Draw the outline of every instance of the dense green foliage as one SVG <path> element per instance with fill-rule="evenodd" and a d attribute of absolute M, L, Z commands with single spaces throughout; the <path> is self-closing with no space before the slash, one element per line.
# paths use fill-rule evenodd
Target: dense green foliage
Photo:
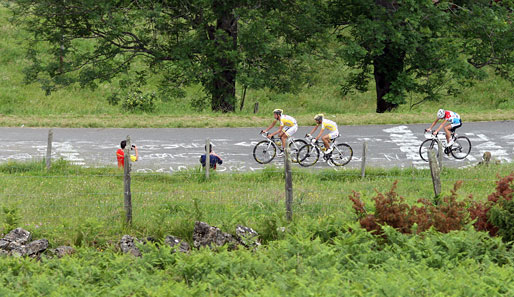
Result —
<path fill-rule="evenodd" d="M 436 100 L 443 94 L 454 94 L 473 84 L 474 80 L 483 78 L 486 72 L 479 70 L 486 66 L 492 66 L 496 72 L 513 82 L 514 56 L 514 27 L 512 23 L 513 1 L 448 1 L 416 0 L 394 1 L 359 0 L 334 0 L 330 2 L 332 23 L 341 28 L 339 39 L 342 45 L 340 56 L 345 63 L 356 70 L 350 74 L 343 88 L 347 92 L 354 88 L 367 91 L 371 77 L 375 80 L 377 95 L 377 112 L 384 112 L 407 102 L 407 98 L 413 93 L 422 95 L 422 98 L 416 105 L 426 100 Z"/>
<path fill-rule="evenodd" d="M 199 86 L 194 85 L 185 89 L 185 97 L 166 100 L 159 96 L 159 85 L 158 78 L 148 80 L 146 87 L 141 87 L 143 94 L 157 94 L 153 105 L 155 109 L 151 114 L 138 109 L 129 113 L 121 109 L 125 96 L 135 92 L 134 88 L 139 86 L 140 77 L 133 75 L 128 79 L 99 84 L 96 90 L 81 89 L 76 85 L 62 88 L 46 96 L 37 83 L 27 85 L 23 83 L 23 68 L 30 65 L 25 53 L 30 35 L 19 26 L 7 20 L 12 16 L 7 8 L 0 6 L 0 73 L 0 115 L 0 125 L 7 126 L 118 127 L 240 127 L 269 125 L 270 111 L 278 107 L 282 108 L 297 119 L 300 125 L 312 125 L 312 114 L 321 113 L 335 115 L 336 122 L 341 125 L 403 123 L 423 123 L 432 121 L 435 111 L 442 106 L 460 113 L 466 121 L 476 121 L 514 119 L 514 101 L 509 99 L 514 97 L 514 89 L 509 82 L 491 72 L 489 78 L 472 87 L 465 89 L 453 99 L 447 99 L 444 103 L 426 100 L 423 104 L 413 105 L 423 98 L 413 95 L 408 104 L 400 106 L 394 113 L 374 115 L 376 101 L 372 91 L 342 96 L 340 85 L 349 71 L 340 61 L 320 61 L 310 58 L 305 60 L 306 73 L 309 83 L 301 87 L 299 93 L 276 94 L 275 90 L 247 88 L 243 109 L 232 114 L 221 114 L 209 111 L 206 104 L 205 95 Z M 243 86 L 237 85 L 237 105 L 241 106 L 244 93 Z M 252 106 L 259 101 L 259 111 L 254 115 Z M 109 99 L 117 100 L 117 105 L 108 104 Z M 371 89 L 375 85 L 371 81 Z"/>
<path fill-rule="evenodd" d="M 343 295 L 418 296 L 506 296 L 514 294 L 514 280 L 513 255 L 499 239 L 491 238 L 485 233 L 476 233 L 473 229 L 445 234 L 430 231 L 418 236 L 403 235 L 391 228 L 386 228 L 388 241 L 372 235 L 356 225 L 348 225 L 335 216 L 329 216 L 315 220 L 306 221 L 291 227 L 281 238 L 255 251 L 241 250 L 230 252 L 225 249 L 214 251 L 205 249 L 187 254 L 173 253 L 166 247 L 156 248 L 150 245 L 142 246 L 143 256 L 139 258 L 116 254 L 112 250 L 98 251 L 88 248 L 79 248 L 75 255 L 61 259 L 44 259 L 40 262 L 28 259 L 0 257 L 0 295 L 9 296 L 23 292 L 24 296 L 99 296 L 239 296 L 244 295 L 279 296 L 339 296 Z M 333 233 L 328 242 L 315 234 L 330 228 Z"/>
<path fill-rule="evenodd" d="M 195 83 L 201 84 L 205 93 L 209 95 L 212 109 L 226 112 L 235 110 L 235 93 L 236 79 L 246 87 L 261 88 L 265 86 L 287 90 L 298 76 L 298 57 L 310 47 L 301 45 L 310 37 L 322 31 L 315 21 L 317 15 L 323 12 L 310 1 L 268 1 L 258 4 L 248 1 L 217 0 L 207 1 L 65 1 L 46 1 L 18 0 L 11 6 L 17 18 L 33 35 L 29 53 L 32 63 L 26 72 L 29 81 L 38 81 L 49 93 L 59 86 L 78 82 L 83 86 L 95 87 L 99 82 L 110 81 L 119 77 L 130 80 L 131 70 L 146 78 L 153 74 L 160 79 L 159 96 L 165 100 L 170 97 L 183 95 L 182 87 Z"/>
<path fill-rule="evenodd" d="M 421 101 L 438 99 L 443 91 L 453 95 L 484 76 L 488 72 L 476 70 L 487 66 L 502 76 L 512 81 L 514 30 L 512 24 L 512 1 L 459 1 L 455 3 L 444 1 L 336 1 L 271 1 L 255 4 L 251 1 L 237 1 L 223 0 L 182 2 L 178 1 L 157 2 L 151 1 L 53 1 L 15 0 L 11 6 L 18 20 L 33 34 L 29 52 L 32 63 L 26 70 L 28 81 L 38 81 L 49 93 L 59 86 L 79 82 L 83 86 L 95 86 L 101 81 L 130 80 L 136 71 L 139 76 L 161 80 L 158 96 L 164 100 L 185 95 L 181 87 L 199 83 L 208 96 L 213 110 L 234 111 L 236 102 L 236 82 L 241 86 L 243 102 L 248 88 L 255 89 L 265 88 L 286 91 L 297 88 L 300 82 L 310 82 L 307 62 L 320 58 L 330 62 L 339 56 L 345 64 L 360 71 L 351 74 L 349 81 L 339 80 L 345 94 L 355 86 L 358 90 L 367 90 L 372 72 L 375 81 L 377 104 L 376 112 L 384 112 L 406 102 L 409 96 L 421 96 Z M 206 98 L 198 97 L 194 106 L 204 107 Z M 339 43 L 334 41 L 334 27 Z"/>

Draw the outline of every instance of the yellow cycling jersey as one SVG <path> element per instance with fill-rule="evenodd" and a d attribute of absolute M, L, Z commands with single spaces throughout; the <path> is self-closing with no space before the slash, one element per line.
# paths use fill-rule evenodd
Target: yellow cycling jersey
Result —
<path fill-rule="evenodd" d="M 322 124 L 322 129 L 327 129 L 331 131 L 337 131 L 338 129 L 337 125 L 334 121 L 326 119 L 323 119 Z"/>
<path fill-rule="evenodd" d="M 297 124 L 296 120 L 292 117 L 287 115 L 282 115 L 280 118 L 280 126 L 287 126 L 291 127 L 297 125 Z"/>

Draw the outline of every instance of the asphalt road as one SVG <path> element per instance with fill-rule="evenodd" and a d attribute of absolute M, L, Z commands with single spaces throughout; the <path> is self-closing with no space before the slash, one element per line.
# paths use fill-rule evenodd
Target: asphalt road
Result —
<path fill-rule="evenodd" d="M 214 151 L 224 159 L 224 164 L 218 167 L 218 171 L 251 171 L 260 170 L 265 167 L 254 161 L 252 154 L 253 146 L 263 138 L 259 134 L 260 128 L 204 128 L 148 129 L 128 129 L 54 128 L 53 157 L 65 159 L 76 164 L 87 166 L 116 166 L 115 152 L 121 140 L 130 135 L 132 142 L 139 147 L 140 160 L 133 165 L 133 169 L 138 172 L 172 172 L 194 167 L 199 165 L 199 157 L 203 152 L 206 139 L 210 139 L 214 146 Z M 338 142 L 345 142 L 351 145 L 354 151 L 354 158 L 343 168 L 360 168 L 364 141 L 368 142 L 367 166 L 380 167 L 427 167 L 427 163 L 421 160 L 418 153 L 419 146 L 424 139 L 423 130 L 430 124 L 416 124 L 412 125 L 383 125 L 345 126 L 339 127 L 342 136 Z M 514 121 L 503 121 L 499 122 L 487 122 L 465 123 L 457 130 L 459 135 L 469 136 L 473 147 L 469 157 L 459 162 L 451 157 L 444 157 L 444 166 L 461 167 L 472 166 L 481 160 L 482 154 L 487 151 L 491 152 L 493 157 L 503 162 L 511 162 L 514 158 Z M 20 160 L 43 159 L 46 153 L 48 129 L 42 128 L 0 128 L 0 163 L 10 160 Z M 313 127 L 300 127 L 295 136 L 302 137 Z M 282 166 L 282 158 L 276 158 L 271 164 Z M 319 162 L 314 168 L 328 168 L 328 164 Z"/>

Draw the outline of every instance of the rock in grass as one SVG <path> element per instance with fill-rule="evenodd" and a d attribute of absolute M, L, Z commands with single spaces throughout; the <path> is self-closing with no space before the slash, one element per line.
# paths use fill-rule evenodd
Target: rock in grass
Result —
<path fill-rule="evenodd" d="M 260 241 L 258 237 L 258 233 L 254 230 L 252 228 L 240 225 L 237 225 L 236 230 L 236 235 L 239 242 L 243 245 L 248 248 L 254 248 L 260 246 Z"/>
<path fill-rule="evenodd" d="M 48 240 L 46 239 L 40 239 L 31 242 L 25 246 L 24 251 L 24 256 L 38 256 L 48 248 L 49 244 Z"/>
<path fill-rule="evenodd" d="M 20 228 L 16 228 L 8 233 L 4 238 L 0 239 L 0 249 L 9 250 L 13 250 L 11 249 L 17 248 L 24 245 L 30 241 L 32 237 L 30 232 L 24 229 Z"/>
<path fill-rule="evenodd" d="M 232 235 L 221 231 L 218 227 L 211 226 L 204 222 L 197 221 L 195 224 L 193 236 L 194 243 L 194 247 L 197 248 L 208 246 L 208 247 L 213 248 L 217 246 L 222 246 L 226 244 L 230 244 L 230 249 L 233 249 L 237 246 L 238 242 Z"/>
<path fill-rule="evenodd" d="M 169 235 L 165 237 L 164 243 L 167 245 L 173 248 L 175 252 L 177 251 L 185 253 L 188 253 L 190 250 L 191 249 L 189 244 L 181 239 L 177 237 Z"/>
<path fill-rule="evenodd" d="M 129 253 L 137 257 L 141 257 L 142 255 L 139 249 L 136 247 L 135 242 L 138 239 L 128 235 L 124 235 L 120 241 L 119 245 L 122 252 L 125 253 Z"/>
<path fill-rule="evenodd" d="M 51 250 L 52 253 L 59 258 L 75 253 L 75 249 L 73 247 L 69 246 L 60 246 L 55 249 Z"/>

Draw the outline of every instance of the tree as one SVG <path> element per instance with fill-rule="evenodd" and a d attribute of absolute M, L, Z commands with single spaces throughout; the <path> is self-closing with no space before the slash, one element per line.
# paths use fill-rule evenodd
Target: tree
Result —
<path fill-rule="evenodd" d="M 376 87 L 377 106 L 376 112 L 381 113 L 392 110 L 404 102 L 408 93 L 422 94 L 423 99 L 415 104 L 428 100 L 436 100 L 445 92 L 452 95 L 461 87 L 470 86 L 477 79 L 483 78 L 486 73 L 483 68 L 487 66 L 492 67 L 496 72 L 513 82 L 512 72 L 514 63 L 514 30 L 512 24 L 512 13 L 513 1 L 465 0 L 452 2 L 432 0 L 330 0 L 329 9 L 331 17 L 329 22 L 338 29 L 338 39 L 341 45 L 340 56 L 346 64 L 354 69 L 343 86 L 343 91 L 348 92 L 354 88 L 361 91 L 366 91 L 370 80 L 373 76 Z"/>
<path fill-rule="evenodd" d="M 210 98 L 212 110 L 226 112 L 235 111 L 235 93 L 237 76 L 245 87 L 258 87 L 271 86 L 282 90 L 292 87 L 298 79 L 297 56 L 310 48 L 307 44 L 308 37 L 321 33 L 324 28 L 317 23 L 320 2 L 301 0 L 277 0 L 263 1 L 241 0 L 84 0 L 15 0 L 12 8 L 18 20 L 22 21 L 34 37 L 30 50 L 32 65 L 26 70 L 28 81 L 39 81 L 48 93 L 60 86 L 78 82 L 83 86 L 94 86 L 102 81 L 111 81 L 132 69 L 142 81 L 152 72 L 162 78 L 161 91 L 167 94 L 179 94 L 178 88 L 194 83 L 200 83 Z M 40 45 L 45 43 L 49 50 Z"/>

